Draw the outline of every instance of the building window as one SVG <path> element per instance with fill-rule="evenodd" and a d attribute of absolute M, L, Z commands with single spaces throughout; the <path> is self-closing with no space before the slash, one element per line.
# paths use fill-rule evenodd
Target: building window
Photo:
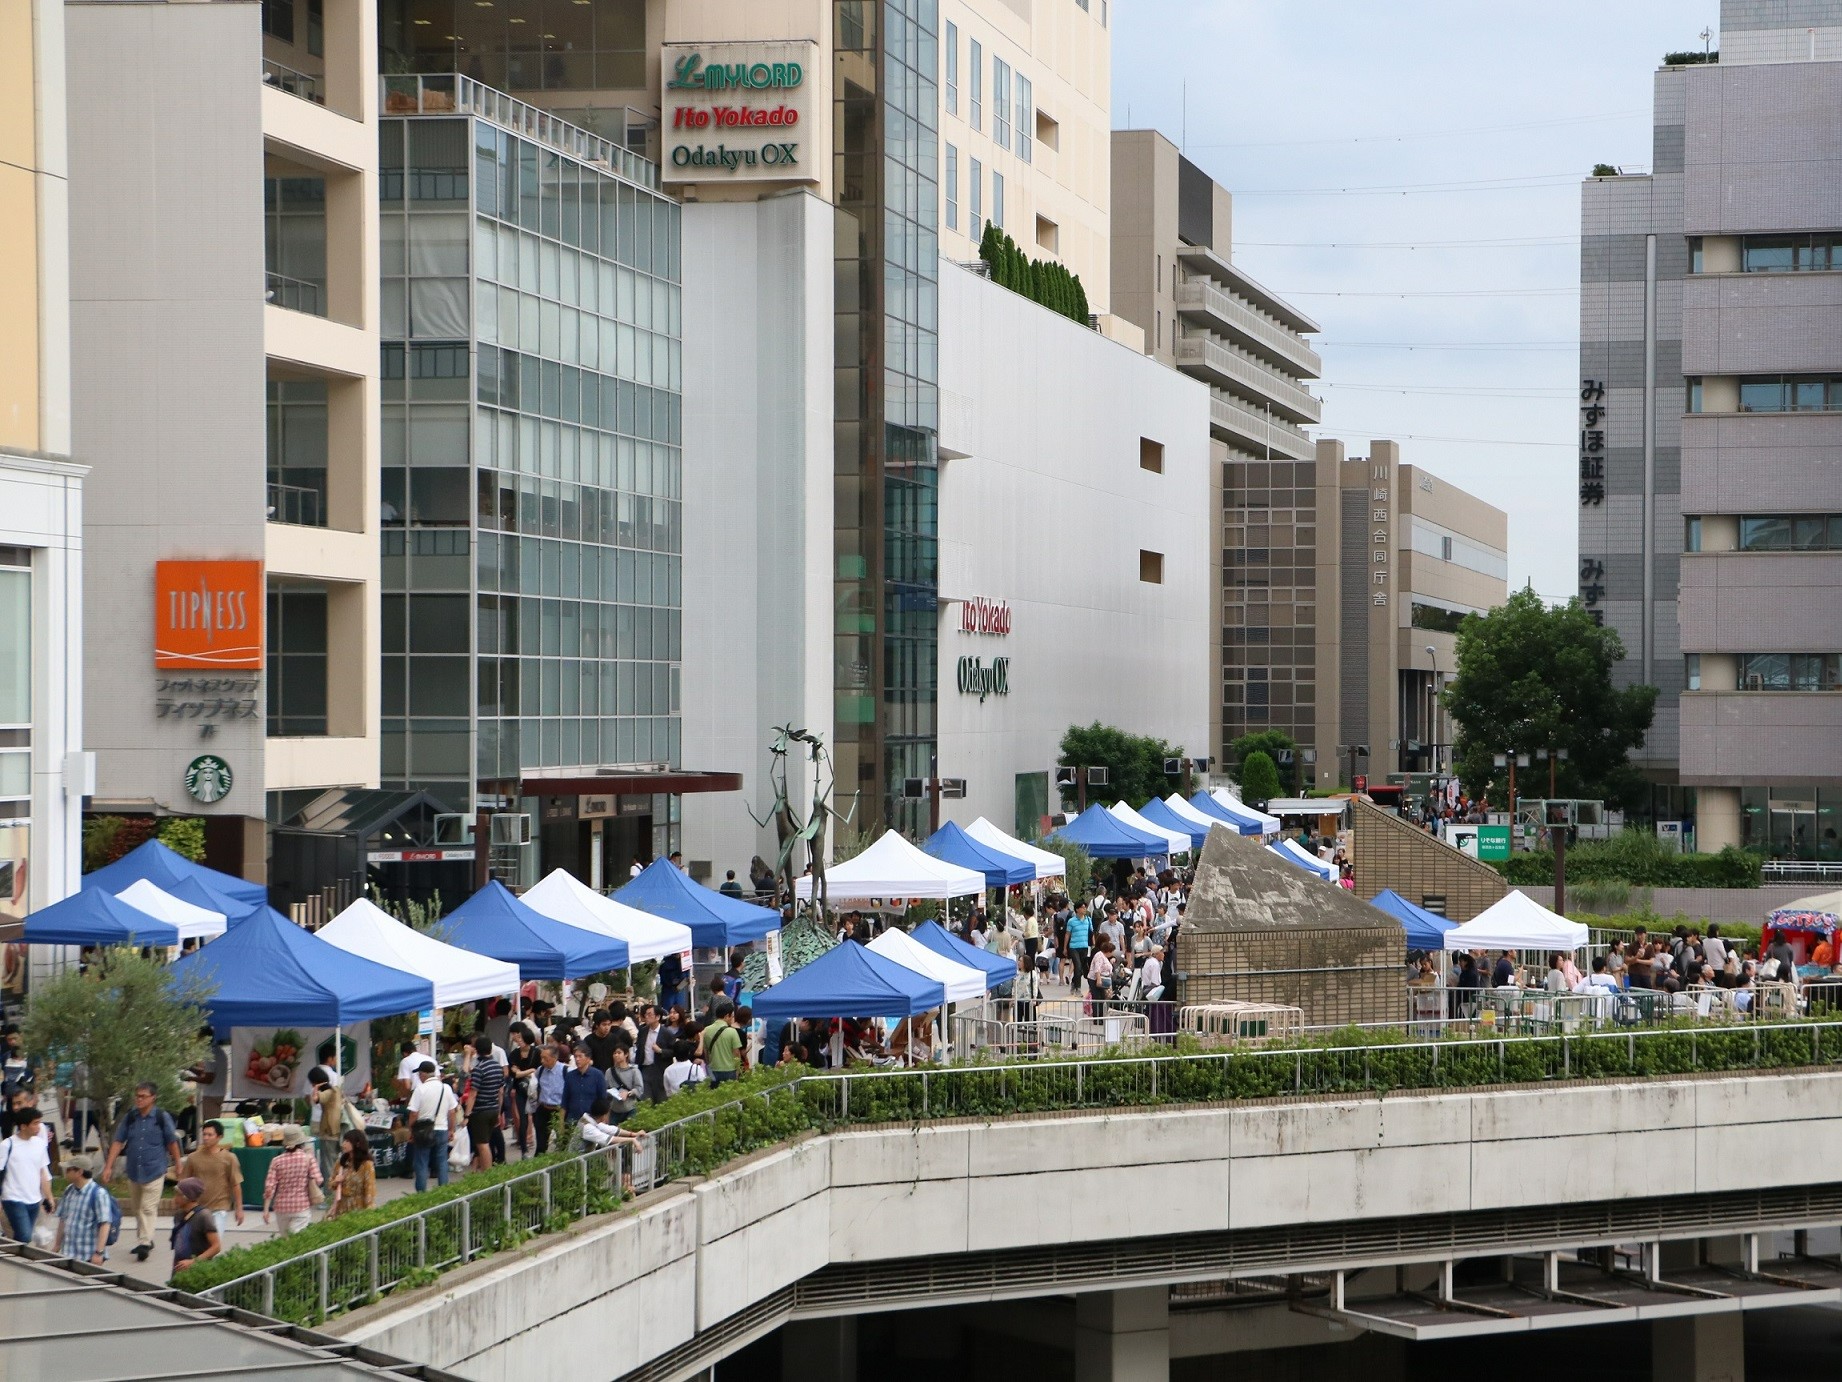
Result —
<path fill-rule="evenodd" d="M 1751 236 L 1744 237 L 1742 248 L 1742 271 L 1747 272 L 1825 271 L 1842 268 L 1842 232 L 1820 232 L 1812 234 Z"/>
<path fill-rule="evenodd" d="M 261 25 L 263 34 L 291 45 L 294 41 L 294 0 L 261 0 Z"/>
<path fill-rule="evenodd" d="M 1049 115 L 1039 110 L 1035 114 L 1035 140 L 1053 150 L 1059 149 L 1059 122 Z"/>
<path fill-rule="evenodd" d="M 945 148 L 945 217 L 947 229 L 958 230 L 958 150 L 949 143 Z"/>
<path fill-rule="evenodd" d="M 1017 142 L 1017 152 L 1022 161 L 1029 163 L 1033 162 L 1032 135 L 1034 124 L 1032 83 L 1019 72 L 1016 77 L 1017 85 L 1016 122 Z"/>
<path fill-rule="evenodd" d="M 976 242 L 983 236 L 983 211 L 982 166 L 979 159 L 971 158 L 969 169 L 968 202 L 968 236 Z"/>
<path fill-rule="evenodd" d="M 1749 691 L 1834 691 L 1842 689 L 1842 656 L 1835 653 L 1811 654 L 1749 654 L 1738 657 L 1738 689 Z"/>
<path fill-rule="evenodd" d="M 992 106 L 993 110 L 992 135 L 995 143 L 1007 150 L 1010 146 L 1011 113 L 1010 102 L 1010 87 L 1011 69 L 1007 63 L 994 57 L 992 75 Z"/>
<path fill-rule="evenodd" d="M 1744 517 L 1739 520 L 1739 551 L 1842 551 L 1842 515 L 1814 516 L 1774 516 Z"/>
<path fill-rule="evenodd" d="M 1140 469 L 1156 473 L 1162 473 L 1164 466 L 1164 447 L 1162 443 L 1149 438 L 1140 437 Z"/>
<path fill-rule="evenodd" d="M 1702 519 L 1698 516 L 1685 518 L 1685 551 L 1693 553 L 1702 551 Z"/>
<path fill-rule="evenodd" d="M 969 121 L 971 128 L 979 131 L 982 127 L 983 93 L 982 45 L 976 40 L 969 40 L 970 89 L 969 94 Z"/>
<path fill-rule="evenodd" d="M 306 737 L 327 735 L 328 677 L 327 595 L 323 590 L 289 587 L 271 587 L 267 596 L 267 733 L 269 737 Z"/>
<path fill-rule="evenodd" d="M 1412 603 L 1411 620 L 1412 627 L 1425 630 L 1457 634 L 1468 612 L 1416 602 Z"/>
<path fill-rule="evenodd" d="M 1002 174 L 994 170 L 992 177 L 992 220 L 1002 230 L 1005 225 L 1004 179 Z"/>
<path fill-rule="evenodd" d="M 1155 313 L 1155 327 L 1154 348 L 1162 349 L 1162 319 L 1161 308 Z"/>
<path fill-rule="evenodd" d="M 1688 691 L 1699 691 L 1701 687 L 1700 654 L 1686 654 L 1685 659 L 1685 686 Z"/>
<path fill-rule="evenodd" d="M 1036 218 L 1036 241 L 1038 246 L 1052 254 L 1057 253 L 1059 249 L 1059 228 L 1056 223 L 1038 214 Z"/>
<path fill-rule="evenodd" d="M 1701 378 L 1689 378 L 1687 382 L 1687 411 L 1692 414 L 1697 414 L 1703 412 L 1703 384 Z"/>
<path fill-rule="evenodd" d="M 958 115 L 959 46 L 957 25 L 948 21 L 945 27 L 945 110 L 948 115 Z"/>
<path fill-rule="evenodd" d="M 1139 556 L 1139 577 L 1141 582 L 1159 584 L 1163 583 L 1163 554 L 1141 549 Z"/>
<path fill-rule="evenodd" d="M 1700 274 L 1704 272 L 1704 261 L 1703 242 L 1702 237 L 1689 237 L 1688 243 L 1690 259 L 1690 274 Z"/>
<path fill-rule="evenodd" d="M 1782 376 L 1774 378 L 1744 378 L 1739 381 L 1739 411 L 1743 413 L 1842 411 L 1842 378 L 1798 376 Z"/>

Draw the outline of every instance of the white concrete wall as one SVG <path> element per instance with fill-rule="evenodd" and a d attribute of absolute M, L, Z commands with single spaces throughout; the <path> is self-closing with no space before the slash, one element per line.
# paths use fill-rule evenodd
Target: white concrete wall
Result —
<path fill-rule="evenodd" d="M 584 1347 L 615 1348 L 624 1368 L 635 1367 L 826 1265 L 1017 1247 L 1503 1208 L 1507 1204 L 1560 1205 L 1613 1199 L 1668 1166 L 1673 1190 L 1699 1197 L 1758 1183 L 1761 1166 L 1822 1166 L 1842 1129 L 1842 1073 L 1515 1089 L 1239 1107 L 1175 1109 L 842 1131 L 761 1154 L 710 1180 L 686 1182 L 647 1207 L 455 1272 L 436 1285 L 331 1322 L 329 1333 L 486 1382 L 509 1382 L 570 1365 Z M 1115 1195 L 1121 1166 L 1154 1169 L 1160 1193 L 1148 1198 Z M 1377 1245 L 1374 1257 L 1298 1264 L 1298 1269 L 1396 1262 L 1402 1255 Z"/>
<path fill-rule="evenodd" d="M 771 805 L 768 748 L 775 725 L 790 724 L 832 733 L 833 210 L 814 196 L 802 193 L 759 201 L 685 205 L 683 218 L 684 470 L 682 701 L 684 767 L 744 774 L 744 792 L 685 796 L 683 850 L 687 861 L 709 861 L 718 881 L 729 868 L 743 878 L 754 853 L 774 862 L 773 832 L 759 830 L 747 811 Z M 789 790 L 795 801 L 811 799 L 810 780 L 794 769 Z"/>
<path fill-rule="evenodd" d="M 1165 739 L 1194 755 L 1207 755 L 1212 654 L 1209 583 L 1211 534 L 1207 387 L 972 273 L 943 263 L 940 287 L 940 375 L 943 459 L 939 503 L 941 621 L 938 694 L 941 774 L 968 779 L 968 797 L 943 804 L 943 816 L 966 823 L 983 814 L 1007 831 L 1015 827 L 1015 775 L 1051 771 L 1067 727 L 1097 721 Z M 955 671 L 961 656 L 1011 659 L 1008 696 L 961 694 Z M 1012 632 L 1002 637 L 961 633 L 961 601 L 972 596 L 1010 604 Z M 1163 584 L 1140 581 L 1140 550 L 1163 553 Z M 1163 472 L 1141 469 L 1140 438 L 1163 442 Z"/>

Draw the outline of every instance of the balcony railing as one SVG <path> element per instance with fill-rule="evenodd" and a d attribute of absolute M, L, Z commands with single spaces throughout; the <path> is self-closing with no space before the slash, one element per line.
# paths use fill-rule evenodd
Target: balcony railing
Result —
<path fill-rule="evenodd" d="M 1207 280 L 1194 278 L 1178 285 L 1175 296 L 1177 311 L 1187 316 L 1201 316 L 1213 329 L 1231 337 L 1277 364 L 1292 367 L 1305 377 L 1316 378 L 1322 375 L 1322 359 L 1303 339 L 1252 306 Z"/>
<path fill-rule="evenodd" d="M 327 527 L 325 495 L 322 489 L 270 482 L 268 486 L 268 522 L 300 526 Z"/>
<path fill-rule="evenodd" d="M 319 283 L 293 278 L 271 271 L 266 274 L 266 301 L 271 305 L 322 317 L 326 316 L 324 285 Z"/>
<path fill-rule="evenodd" d="M 1242 450 L 1257 459 L 1267 455 L 1302 460 L 1315 458 L 1315 444 L 1302 430 L 1267 411 L 1246 405 L 1217 389 L 1211 388 L 1211 424 Z"/>
<path fill-rule="evenodd" d="M 1197 332 L 1177 339 L 1175 358 L 1179 368 L 1197 370 L 1209 378 L 1210 382 L 1226 387 L 1236 384 L 1270 402 L 1276 412 L 1287 421 L 1317 423 L 1322 417 L 1321 402 L 1307 391 L 1277 371 L 1263 359 L 1205 333 Z"/>
<path fill-rule="evenodd" d="M 262 61 L 262 77 L 265 84 L 285 93 L 321 105 L 326 104 L 323 84 L 321 78 L 286 66 L 264 57 Z"/>
<path fill-rule="evenodd" d="M 435 75 L 389 75 L 381 78 L 383 114 L 391 115 L 472 113 L 535 141 L 652 189 L 660 185 L 657 165 L 618 144 L 461 74 Z"/>

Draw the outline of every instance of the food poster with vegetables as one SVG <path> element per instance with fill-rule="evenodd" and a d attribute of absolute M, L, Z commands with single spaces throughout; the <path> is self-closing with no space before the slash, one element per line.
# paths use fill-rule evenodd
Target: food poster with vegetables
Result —
<path fill-rule="evenodd" d="M 337 1066 L 343 1071 L 342 1088 L 349 1094 L 359 1093 L 371 1080 L 371 1047 L 368 1022 L 347 1026 L 341 1034 L 328 1027 L 233 1027 L 230 1048 L 230 1098 L 304 1098 L 312 1091 L 306 1075 L 316 1065 L 335 1066 L 334 1038 L 339 1037 Z"/>

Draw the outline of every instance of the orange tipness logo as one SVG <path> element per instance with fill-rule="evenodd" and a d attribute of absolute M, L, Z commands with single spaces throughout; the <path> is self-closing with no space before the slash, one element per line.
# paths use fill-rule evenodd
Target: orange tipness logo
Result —
<path fill-rule="evenodd" d="M 162 669 L 260 669 L 264 664 L 263 629 L 264 576 L 262 562 L 252 560 L 164 560 L 156 563 L 155 619 L 155 666 Z"/>

